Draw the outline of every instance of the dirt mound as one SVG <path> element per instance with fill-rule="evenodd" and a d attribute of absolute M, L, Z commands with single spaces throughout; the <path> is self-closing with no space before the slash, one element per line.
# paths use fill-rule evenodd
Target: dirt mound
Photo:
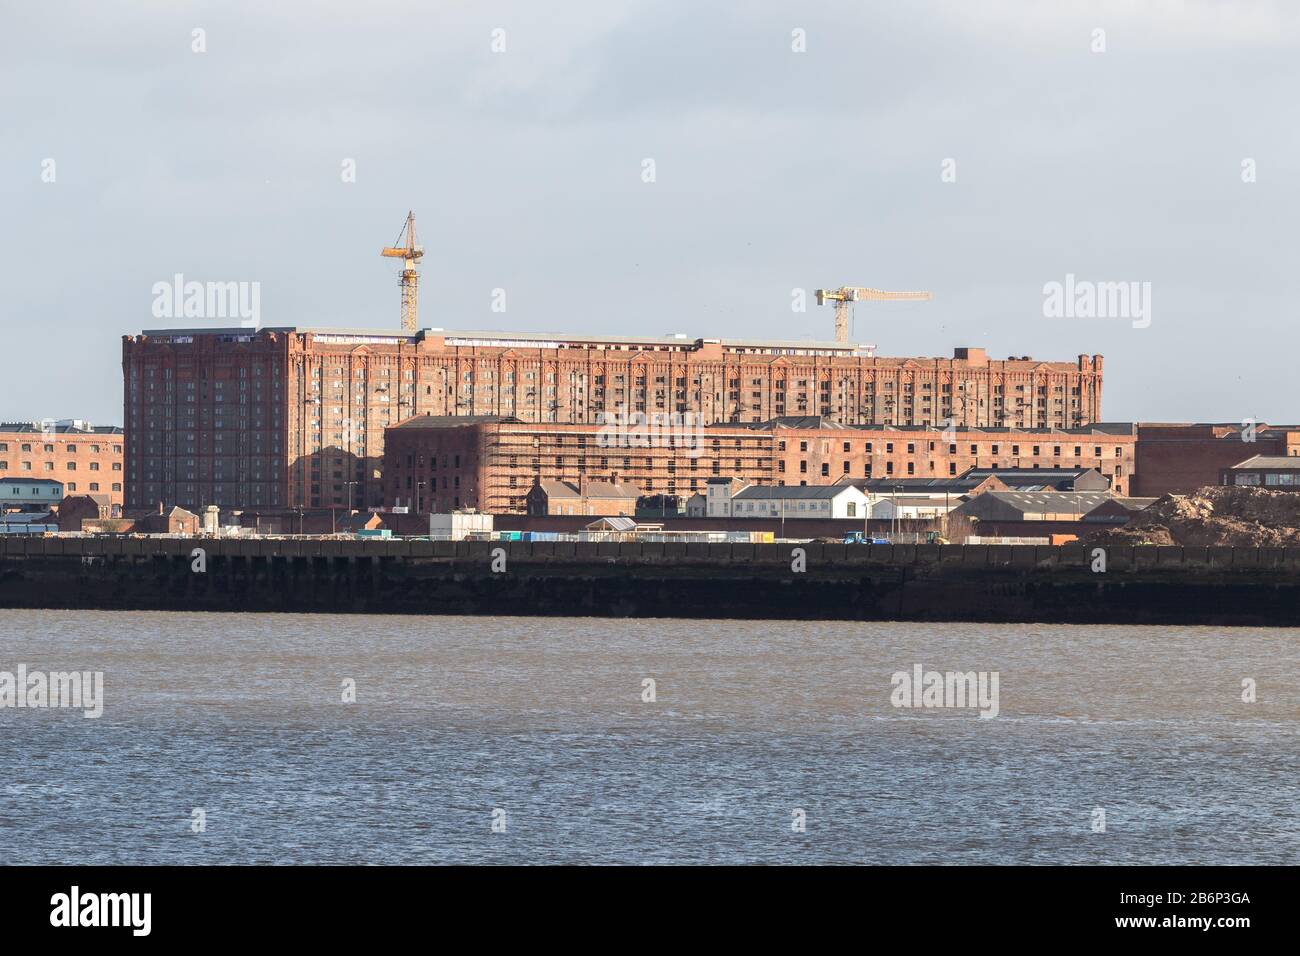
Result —
<path fill-rule="evenodd" d="M 1089 538 L 1090 543 L 1118 546 L 1149 544 L 1194 547 L 1217 546 L 1255 547 L 1300 547 L 1300 493 L 1231 486 L 1210 486 L 1187 495 L 1164 497 L 1138 515 L 1126 526 L 1101 532 Z"/>

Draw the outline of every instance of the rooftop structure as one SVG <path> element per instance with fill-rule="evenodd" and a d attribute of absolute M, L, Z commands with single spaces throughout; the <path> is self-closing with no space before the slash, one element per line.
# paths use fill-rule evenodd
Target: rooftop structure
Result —
<path fill-rule="evenodd" d="M 1089 491 L 1106 492 L 1110 486 L 1110 480 L 1093 467 L 1072 468 L 972 468 L 964 474 L 965 479 L 980 480 L 995 476 L 1008 490 L 1026 492 L 1049 491 Z"/>
<path fill-rule="evenodd" d="M 1079 492 L 1067 491 L 1023 492 L 1011 491 L 1007 492 L 991 491 L 969 499 L 953 512 L 984 521 L 1078 521 L 1098 507 L 1113 502 L 1129 502 L 1125 507 L 1131 511 L 1137 511 L 1150 505 L 1156 499 L 1137 499 L 1116 497 L 1106 492 L 1092 491 Z"/>

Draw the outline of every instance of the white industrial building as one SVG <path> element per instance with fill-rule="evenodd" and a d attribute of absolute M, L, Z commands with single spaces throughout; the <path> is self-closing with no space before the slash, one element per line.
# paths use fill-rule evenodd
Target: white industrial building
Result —
<path fill-rule="evenodd" d="M 818 518 L 829 519 L 856 518 L 861 519 L 867 517 L 869 498 L 853 485 L 750 486 L 740 489 L 730 500 L 730 516 L 736 518 Z"/>
<path fill-rule="evenodd" d="M 966 498 L 934 496 L 928 495 L 871 495 L 869 505 L 871 518 L 882 520 L 929 520 L 941 518 L 964 502 Z"/>
<path fill-rule="evenodd" d="M 449 513 L 434 513 L 429 515 L 429 538 L 436 540 L 445 540 L 460 541 L 472 537 L 483 537 L 490 536 L 494 528 L 493 515 L 474 511 L 456 511 Z"/>

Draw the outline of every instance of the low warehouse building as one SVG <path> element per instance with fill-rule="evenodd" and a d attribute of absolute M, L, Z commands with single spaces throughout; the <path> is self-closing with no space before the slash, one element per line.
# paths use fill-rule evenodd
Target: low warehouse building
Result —
<path fill-rule="evenodd" d="M 749 486 L 736 493 L 731 502 L 731 518 L 866 518 L 869 498 L 853 485 L 801 485 L 796 486 Z"/>
<path fill-rule="evenodd" d="M 1300 456 L 1279 456 L 1257 455 L 1233 466 L 1222 469 L 1219 484 L 1262 488 L 1283 491 L 1300 491 Z"/>
<path fill-rule="evenodd" d="M 1100 507 L 1127 502 L 1132 504 L 1122 506 L 1135 513 L 1150 505 L 1155 499 L 1119 498 L 1104 492 L 1053 492 L 988 492 L 970 499 L 954 510 L 953 514 L 976 519 L 981 522 L 1064 521 L 1079 521 Z"/>

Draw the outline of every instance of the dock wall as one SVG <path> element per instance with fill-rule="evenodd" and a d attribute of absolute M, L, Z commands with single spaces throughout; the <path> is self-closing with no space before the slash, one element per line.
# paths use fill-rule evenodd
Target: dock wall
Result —
<path fill-rule="evenodd" d="M 86 608 L 103 609 L 790 619 L 1195 624 L 1300 626 L 1300 549 L 1133 547 L 1106 549 L 1101 571 L 1094 551 L 1083 547 L 1009 546 L 528 542 L 464 542 L 303 539 L 127 539 L 101 538 L 12 538 L 0 540 L 0 608 Z"/>

